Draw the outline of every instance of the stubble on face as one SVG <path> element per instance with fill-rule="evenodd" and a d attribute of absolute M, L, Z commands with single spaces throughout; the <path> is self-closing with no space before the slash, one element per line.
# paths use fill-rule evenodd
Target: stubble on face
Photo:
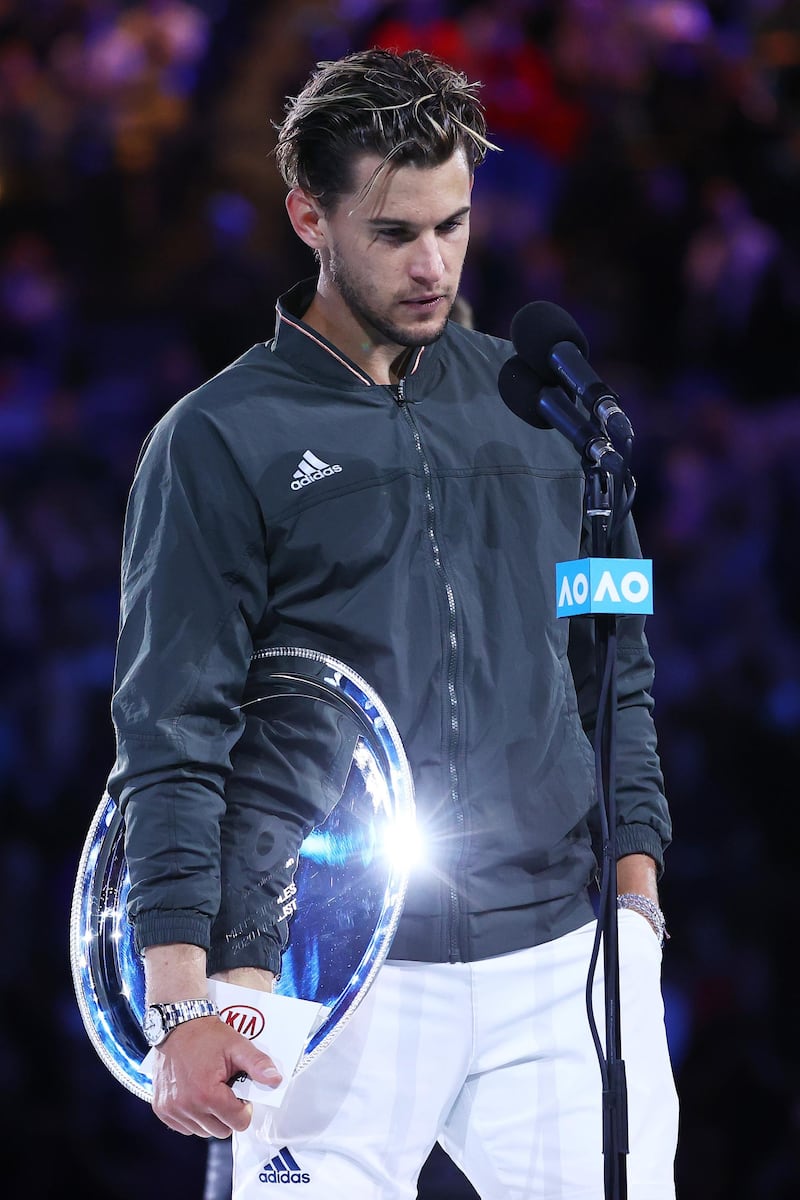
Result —
<path fill-rule="evenodd" d="M 445 311 L 441 316 L 438 326 L 421 328 L 417 331 L 410 327 L 400 325 L 392 321 L 370 302 L 368 287 L 359 286 L 352 277 L 344 258 L 333 248 L 329 256 L 328 270 L 331 281 L 355 320 L 379 338 L 372 337 L 372 341 L 383 340 L 386 344 L 410 348 L 430 344 L 439 340 L 445 331 L 449 317 L 455 302 L 455 295 L 448 297 Z"/>

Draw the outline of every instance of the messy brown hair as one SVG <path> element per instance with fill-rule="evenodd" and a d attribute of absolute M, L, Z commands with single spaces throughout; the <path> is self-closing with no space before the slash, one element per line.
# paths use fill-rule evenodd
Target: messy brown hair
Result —
<path fill-rule="evenodd" d="M 465 75 L 437 57 L 418 50 L 401 53 L 376 48 L 354 53 L 334 62 L 319 62 L 300 94 L 288 101 L 285 119 L 279 124 L 275 153 L 281 175 L 289 188 L 299 187 L 317 199 L 325 210 L 332 209 L 341 195 L 350 191 L 354 160 L 364 152 L 380 156 L 381 162 L 371 181 L 388 165 L 437 166 L 448 160 L 457 149 L 463 149 L 471 171 L 482 162 L 488 150 L 497 148 L 487 138 L 485 115 L 477 94 L 481 84 L 469 82 Z"/>

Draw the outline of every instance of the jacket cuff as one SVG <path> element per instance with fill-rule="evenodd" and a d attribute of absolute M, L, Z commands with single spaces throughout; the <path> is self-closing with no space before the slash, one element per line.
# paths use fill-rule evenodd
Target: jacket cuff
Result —
<path fill-rule="evenodd" d="M 198 946 L 205 950 L 209 949 L 211 923 L 210 919 L 195 912 L 173 912 L 154 910 L 137 915 L 133 923 L 135 948 L 140 955 L 145 949 L 156 945 L 189 944 Z"/>
<path fill-rule="evenodd" d="M 640 824 L 624 824 L 617 827 L 616 833 L 617 853 L 618 859 L 630 854 L 647 854 L 655 861 L 658 879 L 663 874 L 664 866 L 664 854 L 665 846 L 657 832 L 651 826 Z"/>
<path fill-rule="evenodd" d="M 209 975 L 238 968 L 249 967 L 270 971 L 278 979 L 281 973 L 282 947 L 278 938 L 262 935 L 243 946 L 232 944 L 213 945 L 209 952 L 207 968 Z"/>

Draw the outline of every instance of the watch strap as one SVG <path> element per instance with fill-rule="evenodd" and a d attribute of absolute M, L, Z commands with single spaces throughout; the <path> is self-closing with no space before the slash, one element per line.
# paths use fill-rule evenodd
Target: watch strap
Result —
<path fill-rule="evenodd" d="M 168 1030 L 172 1030 L 178 1025 L 193 1019 L 218 1014 L 217 1006 L 209 999 L 190 999 L 158 1005 L 165 1019 L 165 1025 Z"/>

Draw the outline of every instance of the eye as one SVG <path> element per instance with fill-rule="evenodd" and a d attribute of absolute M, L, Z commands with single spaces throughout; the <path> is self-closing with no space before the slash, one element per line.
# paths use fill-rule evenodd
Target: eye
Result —
<path fill-rule="evenodd" d="M 387 241 L 396 243 L 401 242 L 406 242 L 411 240 L 412 236 L 408 231 L 401 228 L 396 228 L 388 227 L 380 230 L 378 236 Z"/>

